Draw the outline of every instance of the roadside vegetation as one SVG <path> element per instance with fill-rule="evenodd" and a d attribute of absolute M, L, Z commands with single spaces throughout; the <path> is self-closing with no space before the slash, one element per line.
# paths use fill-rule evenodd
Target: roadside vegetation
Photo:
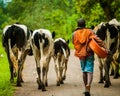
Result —
<path fill-rule="evenodd" d="M 14 88 L 11 84 L 9 79 L 10 77 L 9 67 L 7 59 L 6 54 L 4 51 L 4 50 L 1 45 L 1 42 L 0 44 L 0 96 L 12 96 Z"/>

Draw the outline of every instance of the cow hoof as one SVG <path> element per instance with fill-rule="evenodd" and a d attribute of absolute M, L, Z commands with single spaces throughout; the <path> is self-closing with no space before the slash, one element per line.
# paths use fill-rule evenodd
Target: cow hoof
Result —
<path fill-rule="evenodd" d="M 22 78 L 21 82 L 24 83 L 23 79 Z"/>
<path fill-rule="evenodd" d="M 38 89 L 41 89 L 41 87 L 42 86 L 38 85 Z"/>
<path fill-rule="evenodd" d="M 22 87 L 22 85 L 21 84 L 17 84 L 17 87 Z"/>
<path fill-rule="evenodd" d="M 60 83 L 57 83 L 56 86 L 60 86 Z"/>
<path fill-rule="evenodd" d="M 60 84 L 64 84 L 63 80 L 62 82 L 61 80 Z"/>
<path fill-rule="evenodd" d="M 109 88 L 109 85 L 104 85 L 104 88 Z"/>
<path fill-rule="evenodd" d="M 42 91 L 48 91 L 44 88 L 42 88 Z"/>
<path fill-rule="evenodd" d="M 117 73 L 114 75 L 114 79 L 118 79 L 119 75 L 119 73 Z"/>
<path fill-rule="evenodd" d="M 85 96 L 91 96 L 90 93 L 91 92 L 85 92 L 85 94 L 84 92 Z"/>
<path fill-rule="evenodd" d="M 118 79 L 118 76 L 114 76 L 114 79 Z"/>
<path fill-rule="evenodd" d="M 64 76 L 63 75 L 62 80 L 65 80 L 66 78 L 66 76 Z"/>
<path fill-rule="evenodd" d="M 105 83 L 103 81 L 99 81 L 98 83 Z"/>

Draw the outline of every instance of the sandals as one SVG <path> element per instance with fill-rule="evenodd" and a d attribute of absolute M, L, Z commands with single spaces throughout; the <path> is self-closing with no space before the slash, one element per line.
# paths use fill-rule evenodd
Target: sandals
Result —
<path fill-rule="evenodd" d="M 88 85 L 86 85 L 86 92 L 84 92 L 85 96 L 91 96 L 89 90 L 90 92 L 90 86 Z"/>
<path fill-rule="evenodd" d="M 91 92 L 85 92 L 85 96 L 91 96 L 90 93 Z"/>

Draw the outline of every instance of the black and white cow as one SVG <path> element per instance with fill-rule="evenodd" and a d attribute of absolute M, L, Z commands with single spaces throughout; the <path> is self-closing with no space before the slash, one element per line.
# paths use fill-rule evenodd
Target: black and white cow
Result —
<path fill-rule="evenodd" d="M 120 66 L 120 49 L 119 51 L 120 47 L 119 49 L 117 49 L 113 56 L 113 60 L 110 67 L 111 71 L 110 69 L 111 73 L 109 74 L 112 76 L 113 74 L 114 78 L 115 79 L 116 79 L 120 76 L 119 72 Z"/>
<path fill-rule="evenodd" d="M 28 55 L 31 49 L 30 46 L 31 31 L 29 30 L 28 29 L 25 25 L 19 24 L 12 24 L 14 25 L 9 25 L 5 26 L 5 28 L 3 30 L 2 40 L 2 44 L 6 52 L 9 63 L 9 66 L 11 75 L 10 79 L 12 83 L 14 80 L 14 76 L 17 75 L 17 86 L 21 86 L 21 82 L 23 82 L 22 75 L 22 73 L 23 65 L 27 55 Z M 18 73 L 18 74 L 15 73 L 19 72 Z"/>
<path fill-rule="evenodd" d="M 54 53 L 53 57 L 55 64 L 55 68 L 57 79 L 57 86 L 60 86 L 60 84 L 63 84 L 63 80 L 67 79 L 66 78 L 66 73 L 68 64 L 68 60 L 70 55 L 70 49 L 68 45 L 69 41 L 70 40 L 66 41 L 65 39 L 59 38 L 57 39 L 55 39 L 54 44 Z"/>
<path fill-rule="evenodd" d="M 120 22 L 119 22 L 115 19 L 111 19 L 113 20 L 109 21 L 109 24 L 115 25 L 119 32 L 118 37 L 118 41 L 117 45 L 118 43 L 117 47 L 118 46 L 116 51 L 114 55 L 113 54 L 113 59 L 111 67 L 111 75 L 114 75 L 114 79 L 118 78 L 119 76 L 120 60 Z"/>
<path fill-rule="evenodd" d="M 43 29 L 37 29 L 39 30 L 34 30 L 32 36 L 31 40 L 31 44 L 34 56 L 36 63 L 36 68 L 38 76 L 37 81 L 38 85 L 38 89 L 42 89 L 42 91 L 46 91 L 45 85 L 46 86 L 48 86 L 47 77 L 49 67 L 49 63 L 52 55 L 53 53 L 54 42 L 53 37 L 55 36 L 54 31 L 52 35 L 51 33 L 49 30 Z"/>
<path fill-rule="evenodd" d="M 99 68 L 100 70 L 100 79 L 99 83 L 103 83 L 103 82 L 105 79 L 105 83 L 104 87 L 109 87 L 111 84 L 109 74 L 110 67 L 111 63 L 116 62 L 118 66 L 119 61 L 118 63 L 119 56 L 116 57 L 116 60 L 115 58 L 116 54 L 115 56 L 116 52 L 118 52 L 120 46 L 118 45 L 120 44 L 119 41 L 120 38 L 118 26 L 117 28 L 116 24 L 113 24 L 109 23 L 113 21 L 111 19 L 111 21 L 106 23 L 104 22 L 103 22 L 96 27 L 95 28 L 94 30 L 98 37 L 100 37 L 105 43 L 107 47 L 110 51 L 110 53 L 107 58 L 102 59 L 100 58 L 98 59 L 100 64 Z M 105 70 L 105 78 L 104 78 L 103 73 L 103 66 Z"/>

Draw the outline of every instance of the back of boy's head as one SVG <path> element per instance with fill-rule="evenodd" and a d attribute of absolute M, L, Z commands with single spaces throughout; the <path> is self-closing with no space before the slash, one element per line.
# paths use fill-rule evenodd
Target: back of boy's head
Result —
<path fill-rule="evenodd" d="M 78 19 L 77 26 L 83 28 L 84 28 L 86 24 L 85 25 L 85 20 L 83 18 L 79 18 L 81 19 Z"/>

